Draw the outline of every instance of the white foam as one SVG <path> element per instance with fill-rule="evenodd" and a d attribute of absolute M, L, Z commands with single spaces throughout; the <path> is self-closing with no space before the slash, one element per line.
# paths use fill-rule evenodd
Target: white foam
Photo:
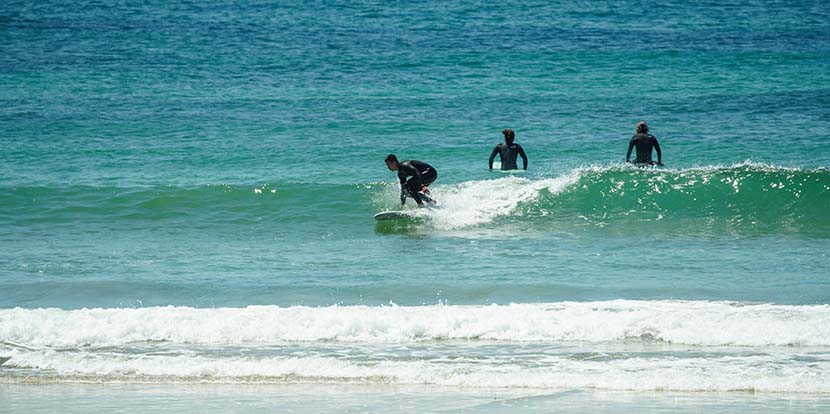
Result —
<path fill-rule="evenodd" d="M 427 223 L 434 228 L 445 230 L 452 230 L 489 223 L 496 218 L 512 214 L 519 205 L 536 200 L 543 189 L 555 194 L 560 192 L 579 179 L 579 171 L 560 177 L 547 179 L 533 180 L 520 177 L 510 176 L 497 179 L 465 182 L 459 184 L 436 186 L 432 194 L 440 200 L 441 208 L 435 209 L 424 209 L 414 213 L 429 219 Z"/>
<path fill-rule="evenodd" d="M 111 381 L 214 382 L 292 383 L 303 382 L 337 383 L 348 382 L 395 384 L 428 384 L 471 387 L 538 388 L 595 388 L 617 390 L 664 391 L 752 391 L 765 392 L 830 393 L 830 376 L 826 375 L 830 359 L 809 363 L 794 363 L 789 355 L 686 357 L 636 357 L 604 361 L 582 360 L 556 356 L 544 357 L 543 363 L 530 366 L 515 363 L 508 357 L 496 360 L 432 359 L 410 358 L 406 360 L 379 358 L 356 360 L 331 357 L 238 357 L 213 358 L 200 356 L 124 355 L 100 353 L 41 351 L 14 351 L 11 358 L 17 368 L 33 368 L 52 373 L 50 380 L 70 382 L 74 380 L 105 382 Z M 22 378 L 6 377 L 4 382 L 15 382 Z"/>
<path fill-rule="evenodd" d="M 475 306 L 351 306 L 305 307 L 251 306 L 244 308 L 212 308 L 168 307 L 65 310 L 57 309 L 0 309 L 0 343 L 13 343 L 28 347 L 117 346 L 133 342 L 158 341 L 187 344 L 236 344 L 290 341 L 326 341 L 388 343 L 408 343 L 426 340 L 491 340 L 521 342 L 534 341 L 582 341 L 593 342 L 643 340 L 702 346 L 830 346 L 830 305 L 803 306 L 697 301 L 619 301 L 601 302 L 572 302 Z"/>
<path fill-rule="evenodd" d="M 594 388 L 628 390 L 747 391 L 830 393 L 830 306 L 796 306 L 697 301 L 618 301 L 470 306 L 369 306 L 213 308 L 161 307 L 134 309 L 0 309 L 0 355 L 12 358 L 4 364 L 0 382 L 28 381 L 40 377 L 46 381 L 147 382 L 348 382 L 520 388 Z"/>

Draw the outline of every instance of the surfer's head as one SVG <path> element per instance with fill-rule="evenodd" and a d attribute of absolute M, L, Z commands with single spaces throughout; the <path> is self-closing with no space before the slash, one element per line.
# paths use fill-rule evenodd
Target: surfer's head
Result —
<path fill-rule="evenodd" d="M 394 171 L 398 170 L 398 165 L 399 163 L 397 158 L 394 154 L 390 154 L 385 158 L 385 162 L 389 170 Z"/>
<path fill-rule="evenodd" d="M 515 132 L 511 129 L 504 129 L 502 132 L 504 136 L 505 140 L 506 143 L 510 144 L 514 141 L 515 137 Z"/>
<path fill-rule="evenodd" d="M 644 121 L 643 123 L 642 121 L 638 123 L 636 127 L 636 133 L 647 133 L 649 129 L 648 130 L 648 126 Z"/>

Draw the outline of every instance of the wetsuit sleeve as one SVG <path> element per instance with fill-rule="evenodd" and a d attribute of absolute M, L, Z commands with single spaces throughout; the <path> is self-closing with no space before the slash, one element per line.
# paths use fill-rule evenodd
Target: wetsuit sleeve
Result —
<path fill-rule="evenodd" d="M 413 177 L 409 181 L 419 184 L 418 189 L 422 181 L 420 172 L 417 168 L 412 165 L 408 163 L 404 163 L 399 165 L 399 176 L 401 176 L 401 183 L 404 184 L 406 183 L 406 177 L 409 176 Z"/>
<path fill-rule="evenodd" d="M 400 163 L 399 165 L 398 176 L 400 183 L 400 195 L 401 205 L 405 204 L 406 192 L 405 181 L 406 183 L 406 174 L 400 168 Z"/>
<path fill-rule="evenodd" d="M 399 163 L 398 175 L 400 180 L 401 190 L 401 203 L 404 204 L 405 202 L 406 195 L 409 194 L 415 199 L 418 204 L 421 204 L 420 200 L 417 195 L 417 189 L 420 189 L 422 181 L 419 170 L 407 162 Z M 407 187 L 416 189 L 413 194 Z M 412 177 L 407 181 L 408 176 Z"/>
<path fill-rule="evenodd" d="M 489 169 L 492 169 L 493 165 L 493 162 L 496 155 L 499 152 L 500 144 L 497 144 L 492 151 L 490 155 L 488 163 L 489 167 Z"/>
<path fill-rule="evenodd" d="M 523 161 L 523 169 L 526 170 L 528 165 L 528 159 L 521 145 L 516 145 L 518 152 L 518 153 L 521 157 Z"/>
<path fill-rule="evenodd" d="M 629 143 L 628 149 L 626 154 L 625 161 L 627 163 L 629 162 L 632 150 L 635 144 L 634 143 L 634 138 L 633 136 Z"/>
<path fill-rule="evenodd" d="M 662 164 L 662 155 L 659 143 L 655 137 L 654 140 L 654 147 L 656 151 L 658 159 L 658 164 Z"/>
<path fill-rule="evenodd" d="M 412 197 L 415 201 L 418 206 L 422 206 L 423 204 L 423 202 L 417 191 L 411 194 Z"/>

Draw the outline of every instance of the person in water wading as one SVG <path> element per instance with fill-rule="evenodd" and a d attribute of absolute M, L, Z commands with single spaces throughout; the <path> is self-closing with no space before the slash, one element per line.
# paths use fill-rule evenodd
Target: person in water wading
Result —
<path fill-rule="evenodd" d="M 652 149 L 656 150 L 658 159 L 656 165 L 663 166 L 661 149 L 657 140 L 654 136 L 648 133 L 648 125 L 644 122 L 638 122 L 636 129 L 636 134 L 631 138 L 626 155 L 625 162 L 629 162 L 631 154 L 633 148 L 636 147 L 636 157 L 633 163 L 639 167 L 655 165 L 652 159 Z"/>
<path fill-rule="evenodd" d="M 521 145 L 514 143 L 515 135 L 514 131 L 511 129 L 506 129 L 502 131 L 505 142 L 497 144 L 494 148 L 489 158 L 489 169 L 493 169 L 493 162 L 496 154 L 499 154 L 501 162 L 501 170 L 513 170 L 518 169 L 517 162 L 517 156 L 521 156 L 523 160 L 523 169 L 527 170 L 528 161 L 527 157 Z"/>
<path fill-rule="evenodd" d="M 424 162 L 416 160 L 406 160 L 400 163 L 394 154 L 389 154 L 385 160 L 387 167 L 390 171 L 396 171 L 401 184 L 401 207 L 405 204 L 406 197 L 409 196 L 414 199 L 419 207 L 425 207 L 424 201 L 436 205 L 436 201 L 429 197 L 429 191 L 428 187 L 437 177 L 437 171 L 430 165 Z"/>

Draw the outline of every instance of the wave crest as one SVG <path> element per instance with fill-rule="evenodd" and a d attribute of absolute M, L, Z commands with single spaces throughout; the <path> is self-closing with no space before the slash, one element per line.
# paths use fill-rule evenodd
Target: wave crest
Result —
<path fill-rule="evenodd" d="M 382 343 L 407 343 L 438 340 L 532 342 L 582 341 L 587 342 L 631 341 L 653 341 L 700 346 L 830 346 L 830 307 L 826 305 L 814 306 L 794 306 L 697 301 L 635 301 L 619 300 L 606 302 L 571 302 L 477 306 L 367 306 L 293 307 L 259 306 L 207 309 L 183 307 L 163 307 L 128 309 L 19 309 L 0 310 L 0 342 L 33 348 L 50 347 L 118 346 L 138 342 L 165 342 L 187 344 L 232 344 L 320 341 Z"/>
<path fill-rule="evenodd" d="M 826 206 L 830 205 L 830 171 L 822 168 L 809 170 L 777 167 L 760 164 L 744 163 L 731 166 L 716 166 L 682 169 L 642 169 L 626 166 L 578 168 L 556 178 L 527 179 L 515 177 L 468 182 L 440 187 L 440 197 L 446 208 L 436 211 L 419 213 L 429 219 L 428 225 L 442 229 L 455 229 L 491 223 L 501 219 L 530 223 L 537 228 L 567 230 L 583 227 L 642 232 L 646 222 L 650 231 L 695 234 L 709 234 L 721 232 L 760 234 L 767 233 L 804 234 L 822 237 L 830 235 L 830 216 L 826 212 Z"/>

